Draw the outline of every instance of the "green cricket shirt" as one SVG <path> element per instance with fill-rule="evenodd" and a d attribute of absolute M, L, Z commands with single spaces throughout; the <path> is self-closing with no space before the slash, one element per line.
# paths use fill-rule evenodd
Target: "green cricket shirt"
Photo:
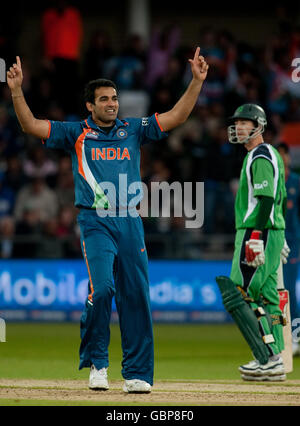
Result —
<path fill-rule="evenodd" d="M 239 187 L 235 203 L 235 209 L 236 229 L 255 228 L 257 223 L 258 211 L 258 197 L 263 196 L 272 197 L 275 201 L 265 229 L 276 229 L 280 230 L 285 229 L 285 222 L 283 214 L 283 204 L 286 197 L 285 178 L 285 173 L 283 161 L 278 151 L 269 144 L 264 143 L 259 145 L 248 153 L 244 160 L 243 166 L 241 171 Z"/>

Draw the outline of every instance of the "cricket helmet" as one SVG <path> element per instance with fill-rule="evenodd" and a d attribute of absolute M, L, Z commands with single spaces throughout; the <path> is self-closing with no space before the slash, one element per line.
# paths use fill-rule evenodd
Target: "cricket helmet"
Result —
<path fill-rule="evenodd" d="M 230 143 L 237 143 L 246 144 L 252 139 L 263 133 L 267 124 L 266 114 L 262 107 L 256 104 L 244 104 L 236 109 L 235 113 L 228 120 L 231 125 L 228 128 L 228 135 Z M 243 140 L 239 139 L 237 135 L 235 123 L 236 120 L 249 120 L 253 122 L 256 126 Z"/>

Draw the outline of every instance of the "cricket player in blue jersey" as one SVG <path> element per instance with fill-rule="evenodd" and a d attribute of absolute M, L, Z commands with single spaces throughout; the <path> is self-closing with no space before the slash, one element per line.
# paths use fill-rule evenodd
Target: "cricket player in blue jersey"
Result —
<path fill-rule="evenodd" d="M 111 314 L 112 298 L 115 296 L 120 325 L 123 355 L 122 374 L 125 380 L 123 391 L 131 393 L 149 393 L 153 384 L 153 335 L 149 293 L 148 262 L 144 239 L 144 232 L 141 218 L 130 214 L 134 206 L 134 195 L 125 197 L 121 179 L 126 178 L 127 188 L 132 184 L 140 183 L 140 146 L 152 140 L 159 140 L 167 136 L 167 132 L 185 122 L 195 106 L 209 67 L 197 47 L 194 58 L 189 60 L 193 77 L 186 91 L 170 111 L 139 119 L 130 118 L 123 120 L 118 119 L 119 104 L 117 88 L 113 82 L 101 79 L 88 83 L 85 92 L 86 107 L 90 113 L 88 119 L 78 122 L 65 122 L 41 120 L 34 117 L 25 100 L 22 90 L 22 70 L 20 58 L 16 57 L 16 63 L 7 71 L 7 82 L 11 92 L 15 111 L 23 131 L 43 140 L 45 147 L 63 149 L 71 154 L 75 188 L 75 204 L 80 210 L 78 221 L 80 226 L 82 251 L 86 263 L 89 279 L 89 293 L 81 320 L 80 370 L 85 367 L 90 368 L 89 388 L 97 390 L 107 390 L 109 386 L 107 375 L 110 332 L 109 326 Z M 115 189 L 116 197 L 110 196 L 114 191 L 108 191 L 108 184 Z"/>

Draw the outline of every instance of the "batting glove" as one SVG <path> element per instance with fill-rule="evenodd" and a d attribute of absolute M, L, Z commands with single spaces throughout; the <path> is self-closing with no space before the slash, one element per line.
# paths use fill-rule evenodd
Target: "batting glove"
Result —
<path fill-rule="evenodd" d="M 288 247 L 287 243 L 285 239 L 284 245 L 281 252 L 280 257 L 283 264 L 287 264 L 288 260 L 287 260 L 289 256 L 290 250 L 289 245 Z"/>
<path fill-rule="evenodd" d="M 247 265 L 256 268 L 264 264 L 265 262 L 264 242 L 261 238 L 261 231 L 253 231 L 251 235 L 250 240 L 246 242 L 245 248 Z"/>

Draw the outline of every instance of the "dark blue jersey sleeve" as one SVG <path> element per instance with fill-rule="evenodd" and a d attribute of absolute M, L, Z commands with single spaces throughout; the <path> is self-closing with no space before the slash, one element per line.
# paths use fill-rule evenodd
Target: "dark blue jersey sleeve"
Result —
<path fill-rule="evenodd" d="M 47 139 L 42 141 L 44 145 L 48 148 L 61 149 L 66 151 L 70 151 L 74 146 L 79 135 L 80 135 L 81 131 L 80 123 L 76 122 L 69 122 L 53 121 L 49 121 L 49 130 Z"/>
<path fill-rule="evenodd" d="M 168 135 L 168 133 L 164 131 L 160 123 L 159 122 L 158 114 L 154 114 L 154 115 L 140 119 L 140 135 L 141 145 L 154 141 L 160 140 L 166 138 Z"/>

